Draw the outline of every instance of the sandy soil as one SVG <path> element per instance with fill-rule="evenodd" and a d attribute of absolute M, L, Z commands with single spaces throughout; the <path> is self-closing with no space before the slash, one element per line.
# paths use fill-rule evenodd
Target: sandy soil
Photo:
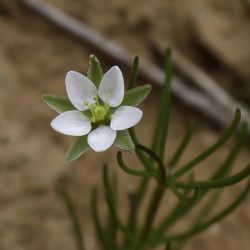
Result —
<path fill-rule="evenodd" d="M 87 69 L 88 55 L 97 52 L 92 48 L 80 43 L 63 32 L 55 28 L 42 18 L 17 5 L 15 1 L 8 2 L 0 0 L 0 142 L 1 146 L 0 157 L 0 250 L 35 250 L 74 249 L 74 242 L 71 233 L 70 222 L 61 199 L 57 193 L 57 185 L 63 185 L 73 197 L 85 231 L 88 249 L 95 249 L 89 211 L 89 191 L 93 185 L 100 185 L 102 163 L 106 161 L 119 173 L 120 189 L 124 197 L 127 190 L 135 187 L 136 180 L 129 178 L 116 169 L 115 159 L 115 149 L 97 155 L 90 151 L 79 160 L 69 164 L 64 164 L 64 155 L 72 139 L 56 133 L 49 127 L 49 122 L 56 115 L 39 100 L 42 93 L 65 94 L 64 85 L 65 74 L 70 68 L 84 73 Z M 226 80 L 232 76 L 236 77 L 244 90 L 237 95 L 246 100 L 247 87 L 245 83 L 249 78 L 250 72 L 247 66 L 249 61 L 249 16 L 240 1 L 231 1 L 225 6 L 214 0 L 206 0 L 202 6 L 198 0 L 193 0 L 187 5 L 180 1 L 138 1 L 135 6 L 134 1 L 109 1 L 104 5 L 98 0 L 81 1 L 49 0 L 68 12 L 85 21 L 104 34 L 119 42 L 140 56 L 151 58 L 151 53 L 148 49 L 151 41 L 162 46 L 162 40 L 172 44 L 195 61 L 201 62 L 204 54 L 191 45 L 194 40 L 211 55 L 216 55 L 217 70 L 204 64 L 206 70 L 222 81 L 224 85 L 235 83 Z M 249 246 L 249 201 L 246 201 L 235 213 L 211 230 L 195 238 L 188 244 L 186 249 L 211 249 L 246 250 Z M 187 121 L 192 118 L 197 122 L 198 128 L 188 151 L 184 157 L 183 162 L 204 149 L 213 142 L 221 131 L 214 130 L 208 126 L 195 114 L 177 103 L 174 103 L 172 124 L 168 147 L 166 153 L 171 154 L 181 138 Z M 137 129 L 142 142 L 147 143 L 151 140 L 148 136 L 152 131 L 152 120 L 155 116 L 159 92 L 155 89 L 146 103 L 141 106 L 146 115 Z M 229 143 L 212 158 L 204 162 L 197 175 L 204 177 L 212 171 L 224 158 L 231 144 Z M 240 190 L 238 186 L 227 190 L 221 202 L 221 207 L 231 200 Z M 245 161 L 249 158 L 249 151 L 247 147 L 242 153 L 236 165 L 235 171 L 245 165 Z M 102 56 L 101 60 L 105 69 L 115 63 Z M 179 224 L 178 228 L 183 228 L 192 216 L 192 213 Z M 161 212 L 169 208 L 169 201 L 167 196 Z M 135 159 L 131 158 L 129 162 L 134 163 Z M 195 5 L 198 11 L 191 7 Z M 173 202 L 173 197 L 168 198 Z"/>

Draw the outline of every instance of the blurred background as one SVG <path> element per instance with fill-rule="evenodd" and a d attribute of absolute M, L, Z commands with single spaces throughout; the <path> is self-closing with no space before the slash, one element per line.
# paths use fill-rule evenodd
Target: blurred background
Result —
<path fill-rule="evenodd" d="M 0 190 L 0 250 L 64 250 L 75 249 L 74 240 L 71 233 L 71 225 L 65 207 L 57 192 L 57 187 L 62 185 L 71 193 L 84 228 L 88 249 L 96 249 L 90 217 L 89 192 L 92 186 L 101 184 L 101 166 L 106 160 L 110 165 L 111 169 L 119 174 L 120 190 L 124 198 L 120 203 L 126 206 L 126 192 L 136 187 L 136 179 L 120 173 L 115 162 L 116 150 L 112 149 L 106 152 L 96 154 L 90 150 L 76 162 L 66 164 L 63 158 L 73 138 L 58 134 L 50 128 L 50 122 L 56 114 L 47 108 L 41 101 L 40 96 L 45 93 L 53 93 L 65 96 L 64 78 L 68 70 L 75 70 L 85 74 L 87 69 L 89 54 L 97 55 L 105 71 L 115 63 L 122 68 L 125 78 L 128 78 L 129 68 L 87 43 L 56 27 L 49 21 L 23 5 L 21 0 L 0 0 Z M 180 55 L 190 62 L 198 65 L 201 70 L 212 78 L 232 96 L 247 108 L 250 104 L 250 3 L 246 0 L 191 0 L 187 1 L 179 0 L 118 0 L 43 0 L 88 25 L 106 38 L 113 40 L 134 54 L 157 65 L 163 65 L 161 54 L 164 48 L 170 46 Z M 212 144 L 223 130 L 223 126 L 218 126 L 206 113 L 198 112 L 182 103 L 180 99 L 173 98 L 172 119 L 168 146 L 166 150 L 167 157 L 172 154 L 183 136 L 187 122 L 193 119 L 198 126 L 189 148 L 181 162 L 185 162 Z M 232 215 L 219 224 L 190 241 L 185 249 L 222 250 L 249 249 L 250 220 L 249 199 Z M 156 117 L 160 88 L 154 85 L 153 91 L 142 106 L 144 113 L 143 119 L 136 129 L 142 143 L 148 144 L 153 130 L 153 121 Z M 197 171 L 197 176 L 204 178 L 223 161 L 234 140 L 232 140 L 213 157 L 208 159 Z M 222 208 L 240 192 L 241 184 L 227 189 L 219 205 Z M 245 146 L 238 160 L 233 171 L 239 171 L 249 160 L 249 147 Z M 167 197 L 160 213 L 165 214 L 175 197 Z M 191 212 L 176 228 L 183 230 L 192 216 Z M 152 82 L 144 76 L 137 80 L 143 84 Z M 183 72 L 177 61 L 176 71 L 181 77 Z M 131 165 L 137 163 L 133 157 L 128 156 Z M 100 211 L 105 212 L 104 206 Z"/>

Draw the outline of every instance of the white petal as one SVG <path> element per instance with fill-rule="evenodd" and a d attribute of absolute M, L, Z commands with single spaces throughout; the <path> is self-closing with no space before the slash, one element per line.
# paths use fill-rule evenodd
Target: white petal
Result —
<path fill-rule="evenodd" d="M 88 143 L 91 148 L 95 151 L 97 152 L 101 152 L 106 150 L 114 143 L 116 136 L 116 131 L 112 129 L 108 126 L 105 126 L 101 125 L 96 129 L 90 132 L 88 136 Z"/>
<path fill-rule="evenodd" d="M 101 99 L 112 107 L 116 107 L 120 105 L 121 104 L 124 97 L 124 81 L 122 73 L 118 66 L 113 66 L 109 71 L 105 73 L 102 79 L 98 90 L 98 94 Z"/>
<path fill-rule="evenodd" d="M 135 107 L 129 106 L 122 106 L 115 110 L 111 117 L 111 122 L 110 127 L 115 130 L 124 130 L 134 126 L 135 125 L 141 120 L 143 112 L 139 109 Z"/>
<path fill-rule="evenodd" d="M 89 133 L 91 129 L 91 124 L 89 118 L 85 116 L 82 112 L 75 110 L 71 111 L 68 111 L 61 114 L 56 117 L 51 123 L 52 128 L 57 131 L 66 135 L 76 136 L 80 136 L 85 135 Z"/>
<path fill-rule="evenodd" d="M 68 96 L 72 104 L 79 110 L 83 111 L 88 109 L 88 107 L 84 104 L 85 102 L 90 104 L 94 102 L 93 96 L 97 96 L 97 90 L 95 85 L 85 76 L 77 72 L 73 71 L 69 71 L 66 76 L 65 82 L 66 84 L 66 88 Z"/>

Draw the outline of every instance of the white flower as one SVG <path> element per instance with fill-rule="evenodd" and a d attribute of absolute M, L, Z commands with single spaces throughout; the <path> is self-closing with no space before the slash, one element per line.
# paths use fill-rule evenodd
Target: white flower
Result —
<path fill-rule="evenodd" d="M 98 90 L 92 81 L 85 76 L 77 72 L 71 71 L 68 72 L 65 80 L 67 93 L 70 100 L 73 105 L 77 110 L 67 111 L 57 116 L 51 123 L 52 128 L 57 131 L 64 134 L 74 136 L 81 136 L 88 135 L 87 140 L 90 147 L 97 152 L 105 151 L 114 143 L 116 136 L 118 130 L 125 130 L 137 124 L 141 119 L 143 112 L 138 108 L 131 106 L 120 106 L 124 97 L 124 81 L 122 73 L 119 67 L 115 66 L 105 73 L 100 83 Z"/>

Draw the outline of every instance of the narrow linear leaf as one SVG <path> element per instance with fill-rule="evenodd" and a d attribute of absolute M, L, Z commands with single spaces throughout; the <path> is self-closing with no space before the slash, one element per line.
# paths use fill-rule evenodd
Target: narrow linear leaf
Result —
<path fill-rule="evenodd" d="M 92 191 L 91 196 L 91 210 L 92 218 L 97 239 L 98 239 L 100 248 L 101 249 L 103 250 L 108 249 L 109 246 L 108 245 L 107 240 L 105 236 L 104 229 L 101 223 L 100 217 L 98 209 L 97 192 L 96 186 Z"/>
<path fill-rule="evenodd" d="M 82 230 L 79 219 L 77 215 L 75 207 L 73 203 L 69 194 L 65 191 L 63 191 L 62 194 L 63 199 L 66 207 L 67 209 L 72 222 L 72 225 L 75 238 L 77 247 L 78 250 L 83 250 L 85 249 L 84 244 L 84 239 Z"/>
<path fill-rule="evenodd" d="M 109 239 L 112 247 L 112 249 L 117 249 L 117 242 L 118 222 L 118 215 L 117 215 L 115 199 L 113 194 L 113 190 L 111 188 L 108 170 L 108 166 L 105 164 L 103 168 L 103 179 L 104 191 L 106 202 L 108 207 L 109 215 L 109 223 L 108 223 L 110 227 L 105 231 L 109 231 L 109 233 L 113 236 Z"/>
<path fill-rule="evenodd" d="M 139 58 L 137 55 L 134 59 L 131 71 L 128 85 L 128 89 L 131 89 L 135 87 L 137 75 L 138 73 L 139 62 Z"/>
<path fill-rule="evenodd" d="M 100 63 L 96 56 L 92 55 L 90 55 L 89 62 L 89 67 L 87 72 L 87 76 L 96 86 L 98 88 L 100 83 L 103 76 L 103 73 L 101 68 Z"/>
<path fill-rule="evenodd" d="M 168 236 L 167 240 L 176 241 L 178 241 L 188 239 L 207 229 L 207 228 L 213 224 L 218 222 L 225 218 L 225 217 L 231 213 L 242 203 L 249 193 L 250 182 L 249 184 L 249 181 L 247 185 L 244 189 L 236 198 L 230 205 L 225 208 L 220 212 L 209 219 L 205 222 L 194 227 L 190 230 L 185 231 L 181 233 L 174 235 L 172 235 Z M 163 240 L 166 241 L 166 240 L 167 239 Z"/>
<path fill-rule="evenodd" d="M 195 203 L 193 202 L 183 202 L 182 200 L 178 200 L 178 201 L 165 218 L 163 218 L 159 225 L 156 227 L 152 233 L 151 238 L 152 242 L 157 242 L 157 239 L 161 238 L 162 235 L 171 228 L 172 225 L 176 223 L 179 219 L 181 217 L 185 214 L 192 208 Z M 193 174 L 191 173 L 189 176 L 188 181 L 189 183 L 193 182 L 194 178 Z M 183 193 L 184 196 L 188 196 L 189 195 L 189 191 L 187 188 Z"/>
<path fill-rule="evenodd" d="M 165 74 L 164 87 L 162 96 L 162 100 L 160 110 L 160 117 L 161 117 L 160 121 L 161 127 L 159 133 L 159 155 L 162 160 L 164 160 L 165 148 L 167 140 L 169 128 L 170 121 L 171 101 L 171 90 L 172 70 L 172 63 L 171 50 L 167 49 L 165 57 Z"/>
<path fill-rule="evenodd" d="M 186 132 L 183 139 L 178 147 L 176 151 L 169 162 L 169 166 L 172 168 L 176 165 L 183 154 L 189 143 L 192 135 L 194 125 L 192 121 L 191 123 L 189 123 L 187 127 Z"/>
<path fill-rule="evenodd" d="M 201 209 L 197 212 L 193 221 L 191 224 L 190 229 L 200 224 L 204 221 L 204 219 L 208 218 L 209 216 L 216 206 L 216 204 L 218 201 L 222 190 L 215 190 L 215 191 L 209 198 L 209 199 Z"/>
<path fill-rule="evenodd" d="M 82 154 L 86 152 L 89 147 L 87 141 L 87 136 L 80 136 L 82 137 L 78 137 L 71 145 L 66 155 L 66 161 L 72 161 L 76 159 L 82 155 Z"/>
<path fill-rule="evenodd" d="M 172 249 L 172 245 L 171 242 L 167 242 L 165 248 L 165 250 L 171 250 Z"/>
<path fill-rule="evenodd" d="M 131 138 L 130 134 L 128 130 L 124 130 L 120 131 L 117 131 L 117 135 L 114 144 L 115 146 L 122 150 L 125 150 L 130 152 L 134 152 L 135 148 L 135 146 Z"/>
<path fill-rule="evenodd" d="M 116 206 L 115 199 L 113 192 L 111 188 L 108 171 L 108 167 L 106 163 L 103 168 L 103 180 L 105 197 L 109 212 L 109 217 L 110 215 L 113 221 L 115 227 L 116 225 L 116 230 L 119 228 L 124 235 L 124 236 L 130 238 L 128 239 L 132 239 L 132 237 L 126 226 L 124 226 L 120 219 L 118 215 Z M 115 238 L 115 234 L 113 234 L 114 238 L 113 241 Z"/>
<path fill-rule="evenodd" d="M 178 221 L 192 208 L 192 204 L 181 205 L 181 201 L 180 200 L 169 214 L 163 221 L 161 225 L 155 230 L 154 235 L 156 239 L 158 237 L 156 236 L 162 235 L 164 231 L 167 231 L 172 225 Z M 246 130 L 246 126 L 243 122 L 243 125 L 241 129 L 240 134 L 236 143 L 236 144 L 229 153 L 227 158 L 224 164 L 212 175 L 211 180 L 220 179 L 224 177 L 228 172 L 237 154 L 239 149 L 242 145 L 244 142 L 243 138 L 245 137 L 246 133 L 245 128 Z M 200 200 L 205 196 L 209 189 L 210 188 L 203 188 L 202 194 Z M 193 180 L 190 180 L 188 184 L 193 183 Z M 191 190 L 189 189 L 185 189 L 185 191 Z"/>
<path fill-rule="evenodd" d="M 121 105 L 136 106 L 138 106 L 148 95 L 152 87 L 150 84 L 146 84 L 146 85 L 141 86 L 131 89 L 127 91 L 126 92 L 123 101 Z"/>
<path fill-rule="evenodd" d="M 180 182 L 176 182 L 176 186 L 182 188 L 193 188 L 198 185 L 205 188 L 219 188 L 233 185 L 241 181 L 246 178 L 250 175 L 250 164 L 248 164 L 245 168 L 236 174 L 229 177 L 227 177 L 219 179 L 204 181 L 199 181 L 185 184 L 185 183 Z"/>
<path fill-rule="evenodd" d="M 146 243 L 147 245 L 149 237 L 153 229 L 154 222 L 157 215 L 158 211 L 166 190 L 159 182 L 158 184 L 153 192 L 150 200 L 149 205 L 147 209 L 145 218 L 144 219 L 145 223 L 140 234 L 136 250 L 143 249 Z"/>
<path fill-rule="evenodd" d="M 177 171 L 172 175 L 172 179 L 175 179 L 181 176 L 192 169 L 193 168 L 202 161 L 209 157 L 212 154 L 217 150 L 224 144 L 229 140 L 236 130 L 240 122 L 241 118 L 241 113 L 239 109 L 236 109 L 235 113 L 234 118 L 230 125 L 225 131 L 223 135 L 211 146 L 206 150 L 200 154 L 192 160 L 186 164 Z"/>
<path fill-rule="evenodd" d="M 41 97 L 44 103 L 46 103 L 49 107 L 55 111 L 60 114 L 61 113 L 72 110 L 75 110 L 75 108 L 67 98 L 66 100 L 66 98 L 53 95 L 48 95 L 46 94 Z"/>
<path fill-rule="evenodd" d="M 154 132 L 151 145 L 151 149 L 155 152 L 163 159 L 164 157 L 165 146 L 166 144 L 168 132 L 170 118 L 171 104 L 171 98 L 170 94 L 171 90 L 171 81 L 172 71 L 171 56 L 171 52 L 169 48 L 166 52 L 165 59 L 165 68 L 164 66 L 165 74 L 164 86 L 160 99 L 160 103 L 158 109 L 158 113 L 157 118 L 155 124 Z"/>
<path fill-rule="evenodd" d="M 233 146 L 225 160 L 222 164 L 222 165 L 218 167 L 218 168 L 215 172 L 211 177 L 211 179 L 218 179 L 222 178 L 228 174 L 233 166 L 233 164 L 235 161 L 242 147 L 246 141 L 247 139 L 248 128 L 248 124 L 244 122 L 243 123 L 240 128 L 235 145 Z"/>

